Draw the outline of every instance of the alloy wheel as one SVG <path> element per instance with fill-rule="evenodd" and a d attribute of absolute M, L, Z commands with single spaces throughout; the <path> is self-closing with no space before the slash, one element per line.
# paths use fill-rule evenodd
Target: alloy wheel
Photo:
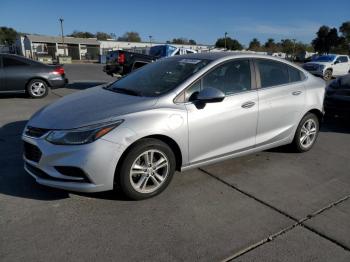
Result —
<path fill-rule="evenodd" d="M 131 184 L 134 189 L 135 190 L 140 193 L 151 193 L 155 191 L 163 185 L 167 178 L 169 174 L 169 161 L 166 155 L 162 152 L 158 150 L 152 149 L 153 150 L 148 150 L 140 154 L 136 159 L 132 165 L 130 171 L 130 176 L 129 174 Z"/>
<path fill-rule="evenodd" d="M 40 82 L 35 82 L 31 84 L 30 89 L 31 94 L 36 97 L 40 97 L 44 95 L 46 91 L 46 85 L 45 87 L 44 83 Z"/>
<path fill-rule="evenodd" d="M 317 135 L 317 126 L 316 122 L 312 119 L 308 119 L 303 125 L 300 131 L 300 143 L 302 147 L 307 148 L 311 147 L 315 140 Z"/>

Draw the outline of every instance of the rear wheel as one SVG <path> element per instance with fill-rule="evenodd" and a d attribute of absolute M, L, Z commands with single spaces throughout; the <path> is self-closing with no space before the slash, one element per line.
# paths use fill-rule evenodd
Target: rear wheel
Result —
<path fill-rule="evenodd" d="M 294 139 L 292 144 L 294 148 L 295 148 L 297 152 L 305 152 L 311 149 L 315 142 L 317 138 L 319 130 L 319 121 L 316 115 L 312 113 L 307 113 L 300 122 L 296 131 Z"/>
<path fill-rule="evenodd" d="M 44 81 L 40 79 L 32 79 L 27 85 L 27 90 L 26 90 L 29 96 L 33 98 L 42 98 L 48 95 L 48 86 L 45 81 Z"/>
<path fill-rule="evenodd" d="M 332 70 L 328 69 L 327 69 L 324 74 L 323 79 L 327 81 L 331 80 L 332 78 Z"/>
<path fill-rule="evenodd" d="M 117 176 L 117 187 L 119 186 L 125 195 L 131 199 L 138 200 L 144 199 L 155 196 L 160 193 L 168 186 L 171 181 L 175 171 L 175 167 L 176 163 L 174 154 L 167 144 L 159 140 L 150 138 L 142 140 L 132 147 L 123 160 Z"/>

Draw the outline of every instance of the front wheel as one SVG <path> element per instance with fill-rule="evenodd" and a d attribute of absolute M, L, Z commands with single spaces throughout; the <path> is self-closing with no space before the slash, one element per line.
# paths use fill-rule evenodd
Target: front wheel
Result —
<path fill-rule="evenodd" d="M 117 174 L 117 184 L 126 196 L 131 199 L 136 200 L 146 199 L 147 198 L 152 197 L 162 192 L 170 183 L 174 174 L 176 162 L 174 153 L 168 145 L 159 140 L 150 138 L 141 140 L 128 151 Z"/>
<path fill-rule="evenodd" d="M 329 69 L 327 69 L 324 74 L 323 79 L 326 81 L 328 81 L 332 79 L 332 71 Z"/>
<path fill-rule="evenodd" d="M 319 121 L 316 115 L 312 113 L 307 113 L 300 122 L 296 131 L 294 139 L 292 144 L 294 148 L 295 148 L 297 152 L 305 152 L 311 149 L 315 142 L 317 138 L 319 130 Z"/>

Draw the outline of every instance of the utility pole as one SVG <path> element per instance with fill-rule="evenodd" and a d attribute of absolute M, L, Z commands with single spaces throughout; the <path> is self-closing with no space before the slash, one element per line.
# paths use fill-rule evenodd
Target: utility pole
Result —
<path fill-rule="evenodd" d="M 149 40 L 151 48 L 152 46 L 152 37 L 154 36 L 150 35 L 149 36 Z"/>
<path fill-rule="evenodd" d="M 224 39 L 225 50 L 227 50 L 227 34 L 229 33 L 225 32 L 224 35 L 225 36 Z"/>
<path fill-rule="evenodd" d="M 66 57 L 66 50 L 64 40 L 63 25 L 64 18 L 63 20 L 63 18 L 59 18 L 60 23 L 61 27 L 61 33 L 62 41 L 62 45 L 64 49 L 64 54 Z"/>

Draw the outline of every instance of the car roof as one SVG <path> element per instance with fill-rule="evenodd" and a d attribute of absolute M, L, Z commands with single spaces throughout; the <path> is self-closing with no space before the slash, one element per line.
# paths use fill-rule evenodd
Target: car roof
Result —
<path fill-rule="evenodd" d="M 204 59 L 213 60 L 226 59 L 238 57 L 255 58 L 263 58 L 267 59 L 276 60 L 284 62 L 288 62 L 287 60 L 269 55 L 259 54 L 251 52 L 237 52 L 223 51 L 221 52 L 213 52 L 197 53 L 182 55 L 182 57 L 197 59 Z"/>

